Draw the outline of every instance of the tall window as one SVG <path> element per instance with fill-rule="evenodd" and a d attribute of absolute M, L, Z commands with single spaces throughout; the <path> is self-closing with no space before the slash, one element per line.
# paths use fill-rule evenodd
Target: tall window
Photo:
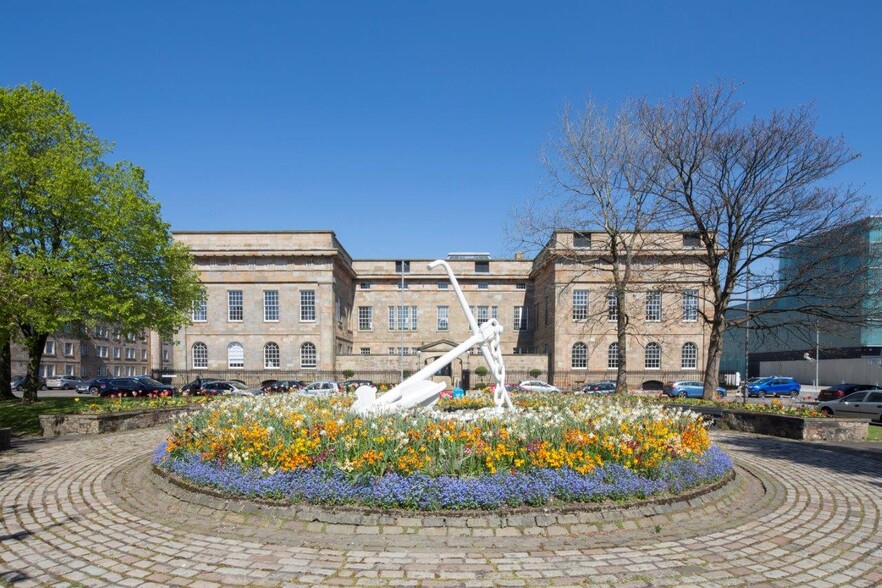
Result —
<path fill-rule="evenodd" d="M 619 365 L 619 346 L 618 342 L 614 342 L 609 345 L 608 350 L 608 369 L 618 369 Z"/>
<path fill-rule="evenodd" d="M 683 291 L 683 321 L 696 321 L 698 314 L 698 292 L 694 289 L 688 289 Z"/>
<path fill-rule="evenodd" d="M 360 331 L 370 331 L 373 329 L 372 316 L 372 306 L 360 306 L 358 309 L 358 327 Z"/>
<path fill-rule="evenodd" d="M 573 290 L 573 320 L 578 321 L 585 321 L 588 317 L 588 290 L 580 290 Z"/>
<path fill-rule="evenodd" d="M 228 321 L 243 321 L 243 294 L 241 290 L 228 290 Z"/>
<path fill-rule="evenodd" d="M 302 368 L 315 368 L 317 365 L 317 354 L 315 345 L 310 342 L 302 343 L 300 350 L 300 360 Z"/>
<path fill-rule="evenodd" d="M 655 322 L 661 321 L 662 315 L 662 293 L 659 291 L 651 291 L 647 293 L 646 306 L 646 321 Z"/>
<path fill-rule="evenodd" d="M 244 347 L 239 343 L 235 342 L 228 345 L 228 369 L 240 369 L 244 368 Z"/>
<path fill-rule="evenodd" d="M 489 320 L 489 306 L 484 305 L 482 306 L 476 306 L 476 318 L 478 325 L 481 325 Z"/>
<path fill-rule="evenodd" d="M 446 306 L 437 306 L 437 330 L 442 331 L 447 331 L 449 328 L 449 307 L 445 305 Z"/>
<path fill-rule="evenodd" d="M 264 347 L 264 365 L 265 369 L 276 369 L 280 368 L 280 350 L 278 344 L 269 341 Z"/>
<path fill-rule="evenodd" d="M 193 343 L 192 350 L 192 367 L 195 369 L 208 369 L 208 354 L 207 345 L 201 342 Z"/>
<path fill-rule="evenodd" d="M 659 344 L 653 342 L 646 345 L 645 352 L 645 369 L 660 369 L 661 349 Z"/>
<path fill-rule="evenodd" d="M 74 354 L 74 348 L 73 343 L 68 342 L 64 342 L 64 355 L 67 356 L 73 356 Z"/>
<path fill-rule="evenodd" d="M 195 303 L 192 315 L 192 320 L 195 322 L 203 322 L 207 321 L 207 299 L 203 291 L 203 298 Z"/>
<path fill-rule="evenodd" d="M 417 306 L 388 306 L 389 313 L 388 318 L 389 330 L 392 331 L 396 330 L 403 331 L 411 330 L 414 331 L 417 329 Z"/>
<path fill-rule="evenodd" d="M 576 342 L 572 348 L 572 352 L 571 365 L 573 369 L 587 368 L 587 346 L 581 342 Z"/>
<path fill-rule="evenodd" d="M 301 294 L 300 321 L 307 321 L 311 322 L 316 320 L 316 305 L 315 290 L 303 290 L 299 293 Z"/>
<path fill-rule="evenodd" d="M 279 294 L 277 290 L 266 290 L 264 293 L 264 321 L 271 322 L 279 321 Z"/>
<path fill-rule="evenodd" d="M 608 321 L 613 322 L 618 321 L 618 300 L 615 291 L 610 291 L 607 295 Z"/>
<path fill-rule="evenodd" d="M 681 347 L 681 369 L 697 369 L 697 347 L 695 343 L 687 342 Z"/>
<path fill-rule="evenodd" d="M 524 306 L 514 306 L 514 330 L 528 330 L 529 328 L 528 319 L 529 315 L 528 311 L 528 307 Z"/>
<path fill-rule="evenodd" d="M 44 355 L 55 355 L 55 340 L 47 339 L 44 346 Z"/>

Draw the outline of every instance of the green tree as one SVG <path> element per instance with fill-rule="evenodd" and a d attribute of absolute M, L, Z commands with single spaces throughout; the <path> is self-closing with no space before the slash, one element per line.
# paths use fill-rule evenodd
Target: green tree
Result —
<path fill-rule="evenodd" d="M 29 401 L 36 400 L 41 355 L 48 336 L 68 323 L 111 322 L 132 333 L 151 328 L 168 337 L 176 327 L 187 322 L 192 305 L 203 294 L 188 250 L 173 241 L 168 224 L 161 220 L 159 204 L 151 198 L 143 170 L 127 162 L 106 162 L 112 146 L 96 137 L 88 125 L 77 120 L 61 95 L 36 85 L 0 88 L 0 247 L 9 265 L 7 286 L 15 295 L 0 301 L 0 317 L 12 318 L 28 354 L 29 382 L 23 398 Z"/>

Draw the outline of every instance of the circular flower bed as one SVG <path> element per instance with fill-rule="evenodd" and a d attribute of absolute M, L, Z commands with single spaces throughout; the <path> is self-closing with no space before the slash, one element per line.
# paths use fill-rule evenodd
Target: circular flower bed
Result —
<path fill-rule="evenodd" d="M 474 410 L 475 398 L 446 402 L 439 407 L 365 418 L 347 412 L 354 398 L 346 395 L 322 398 L 294 395 L 234 399 L 213 403 L 200 412 L 177 419 L 168 440 L 157 449 L 153 462 L 181 478 L 230 494 L 327 504 L 358 504 L 385 508 L 438 509 L 491 509 L 562 502 L 592 502 L 613 499 L 642 498 L 677 492 L 722 478 L 733 466 L 728 456 L 712 445 L 700 416 L 688 411 L 664 409 L 657 405 L 593 398 L 519 394 L 515 401 L 518 411 L 499 415 L 489 411 Z"/>

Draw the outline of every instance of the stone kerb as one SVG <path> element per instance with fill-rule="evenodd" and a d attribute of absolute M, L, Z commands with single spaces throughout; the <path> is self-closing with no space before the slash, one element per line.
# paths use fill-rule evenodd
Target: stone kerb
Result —
<path fill-rule="evenodd" d="M 650 528 L 659 525 L 692 518 L 697 510 L 715 512 L 739 500 L 745 481 L 732 470 L 717 482 L 678 495 L 623 502 L 579 503 L 569 505 L 513 508 L 496 511 L 411 511 L 396 509 L 387 511 L 357 506 L 326 506 L 261 499 L 234 497 L 191 483 L 154 465 L 155 482 L 159 489 L 181 503 L 216 511 L 216 516 L 224 520 L 265 518 L 277 526 L 289 527 L 317 533 L 394 536 L 399 535 L 413 535 L 468 538 L 493 537 L 548 537 L 585 534 L 603 530 Z"/>
<path fill-rule="evenodd" d="M 111 413 L 81 414 L 63 414 L 41 415 L 39 417 L 43 437 L 49 437 L 73 434 L 98 434 L 152 427 L 170 422 L 175 416 L 201 410 L 202 405 L 190 405 L 192 406 L 140 410 Z"/>

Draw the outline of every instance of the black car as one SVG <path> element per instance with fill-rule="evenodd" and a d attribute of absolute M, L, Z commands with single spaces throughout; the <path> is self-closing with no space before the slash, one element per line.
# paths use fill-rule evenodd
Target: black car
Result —
<path fill-rule="evenodd" d="M 282 392 L 286 392 L 300 390 L 306 387 L 306 382 L 295 380 L 278 380 L 267 386 L 263 386 L 262 389 L 266 392 L 271 392 L 275 393 Z"/>
<path fill-rule="evenodd" d="M 11 389 L 17 391 L 23 391 L 28 376 L 24 376 L 17 376 L 11 380 L 10 385 Z M 47 390 L 46 381 L 44 377 L 38 377 L 39 385 L 39 390 Z"/>
<path fill-rule="evenodd" d="M 616 393 L 616 382 L 610 381 L 599 381 L 601 382 L 589 383 L 582 387 L 579 392 L 586 394 L 604 395 Z"/>
<path fill-rule="evenodd" d="M 129 377 L 113 378 L 103 385 L 99 385 L 99 395 L 103 397 L 115 395 L 126 396 L 144 396 L 142 397 L 165 395 L 176 395 L 177 391 L 173 386 L 163 384 L 146 376 L 140 376 L 138 377 Z"/>
<path fill-rule="evenodd" d="M 182 394 L 186 393 L 192 395 L 196 395 L 200 393 L 201 388 L 205 385 L 209 383 L 214 382 L 220 380 L 217 378 L 199 378 L 201 379 L 194 380 L 186 384 L 181 387 L 181 392 Z"/>
<path fill-rule="evenodd" d="M 101 388 L 107 384 L 113 378 L 109 377 L 98 377 L 93 379 L 84 381 L 76 387 L 76 392 L 79 394 L 90 394 L 94 396 L 99 395 Z"/>
<path fill-rule="evenodd" d="M 877 389 L 877 386 L 866 384 L 858 384 L 844 383 L 829 387 L 820 391 L 817 398 L 817 401 L 821 402 L 841 399 L 853 393 L 868 390 L 873 390 Z"/>

